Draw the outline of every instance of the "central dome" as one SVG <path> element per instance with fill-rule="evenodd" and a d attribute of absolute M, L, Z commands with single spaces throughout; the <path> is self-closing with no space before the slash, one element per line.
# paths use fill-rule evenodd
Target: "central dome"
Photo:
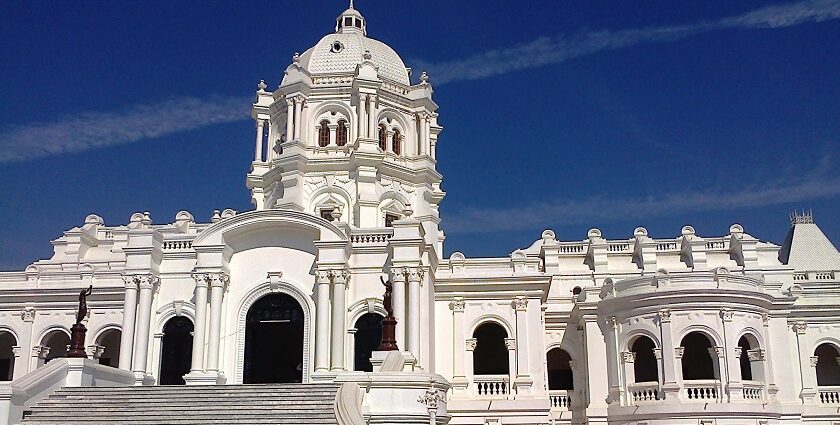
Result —
<path fill-rule="evenodd" d="M 378 67 L 379 77 L 405 85 L 410 85 L 409 73 L 403 61 L 395 51 L 384 43 L 366 36 L 366 23 L 360 13 L 351 7 L 337 18 L 336 32 L 322 38 L 317 44 L 306 51 L 300 56 L 299 65 L 313 75 L 352 74 L 358 65 L 364 61 L 365 52 L 370 52 L 370 61 Z"/>

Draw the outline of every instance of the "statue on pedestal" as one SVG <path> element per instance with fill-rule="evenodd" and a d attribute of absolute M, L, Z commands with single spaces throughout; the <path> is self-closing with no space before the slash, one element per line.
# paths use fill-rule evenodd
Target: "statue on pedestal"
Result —
<path fill-rule="evenodd" d="M 86 299 L 92 292 L 92 284 L 89 288 L 81 290 L 79 297 L 79 304 L 76 318 L 76 322 L 71 328 L 71 337 L 69 350 L 67 354 L 67 358 L 87 358 L 87 354 L 84 347 L 86 332 L 86 328 L 81 322 L 86 318 L 88 311 Z"/>
<path fill-rule="evenodd" d="M 378 351 L 398 351 L 399 349 L 397 345 L 395 335 L 397 322 L 393 314 L 392 297 L 392 284 L 390 281 L 386 281 L 380 277 L 380 279 L 385 287 L 385 292 L 383 302 L 387 315 L 382 321 L 382 335 Z"/>

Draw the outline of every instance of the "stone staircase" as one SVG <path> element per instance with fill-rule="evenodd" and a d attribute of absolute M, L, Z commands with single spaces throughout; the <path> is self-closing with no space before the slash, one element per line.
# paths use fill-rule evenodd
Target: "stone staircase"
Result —
<path fill-rule="evenodd" d="M 20 425 L 85 425 L 96 424 L 131 425 L 222 424 L 228 425 L 337 424 L 333 407 L 337 390 L 335 384 L 261 384 L 253 385 L 182 386 L 94 387 L 63 388 L 32 407 Z"/>

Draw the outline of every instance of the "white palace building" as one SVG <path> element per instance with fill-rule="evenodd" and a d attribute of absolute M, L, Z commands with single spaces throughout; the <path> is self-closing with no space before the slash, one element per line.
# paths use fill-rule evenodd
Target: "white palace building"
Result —
<path fill-rule="evenodd" d="M 717 236 L 700 235 L 687 225 L 667 239 L 654 239 L 640 226 L 625 239 L 607 240 L 596 227 L 577 240 L 561 240 L 547 229 L 531 245 L 499 258 L 467 258 L 458 251 L 444 259 L 441 174 L 436 170 L 436 149 L 442 129 L 426 73 L 412 85 L 411 71 L 391 47 L 367 36 L 367 21 L 352 7 L 337 17 L 335 31 L 301 54 L 295 54 L 278 87 L 272 91 L 261 81 L 252 109 L 257 135 L 241 147 L 255 150 L 247 182 L 255 209 L 245 212 L 215 211 L 208 222 L 198 222 L 186 210 L 161 223 L 144 211 L 131 215 L 127 224 L 111 225 L 93 214 L 52 242 L 55 255 L 16 272 L 0 272 L 0 379 L 0 416 L 15 424 L 26 413 L 25 423 L 77 423 L 70 420 L 36 422 L 43 402 L 57 402 L 57 387 L 119 384 L 136 391 L 201 388 L 260 388 L 235 384 L 292 383 L 301 387 L 334 388 L 351 381 L 361 390 L 349 397 L 367 423 L 715 425 L 840 424 L 840 254 L 807 213 L 792 215 L 790 233 L 782 246 L 758 240 L 737 223 Z M 382 277 L 392 280 L 397 343 L 402 351 L 398 368 L 387 372 L 377 348 L 384 314 Z M 89 360 L 65 359 L 80 290 L 93 285 L 86 324 Z M 336 417 L 325 423 L 356 424 L 335 409 Z M 423 397 L 399 391 L 411 385 Z M 224 423 L 195 420 L 191 422 L 137 422 L 133 423 Z"/>

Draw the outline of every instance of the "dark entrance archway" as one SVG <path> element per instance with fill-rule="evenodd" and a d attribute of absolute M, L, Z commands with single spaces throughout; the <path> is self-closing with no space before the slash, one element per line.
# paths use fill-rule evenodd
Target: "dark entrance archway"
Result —
<path fill-rule="evenodd" d="M 359 371 L 372 372 L 373 368 L 370 359 L 373 351 L 377 349 L 380 343 L 382 332 L 382 324 L 383 316 L 376 313 L 366 313 L 357 320 L 355 325 L 356 331 L 355 335 L 354 360 L 354 370 Z"/>
<path fill-rule="evenodd" d="M 243 383 L 287 383 L 302 382 L 304 321 L 303 309 L 295 299 L 286 294 L 269 294 L 260 299 L 249 309 L 246 318 Z"/>
<path fill-rule="evenodd" d="M 182 316 L 169 319 L 164 326 L 163 332 L 161 354 L 161 362 L 159 384 L 164 385 L 184 385 L 185 383 L 183 376 L 190 372 L 194 324 L 187 318 Z"/>

